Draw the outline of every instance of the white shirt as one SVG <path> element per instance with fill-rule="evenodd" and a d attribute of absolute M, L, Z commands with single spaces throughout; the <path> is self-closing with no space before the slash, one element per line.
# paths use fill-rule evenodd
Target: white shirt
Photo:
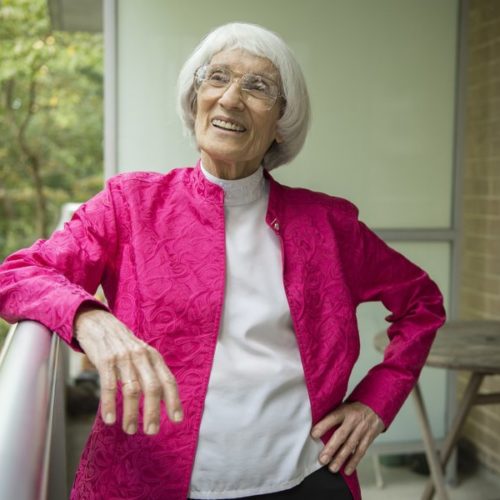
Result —
<path fill-rule="evenodd" d="M 283 265 L 279 238 L 265 222 L 269 191 L 262 167 L 249 177 L 230 181 L 214 177 L 201 167 L 208 181 L 219 184 L 224 190 L 226 250 L 226 285 L 223 315 L 207 392 L 188 497 L 196 499 L 214 499 L 235 498 L 275 492 L 291 488 L 321 467 L 318 456 L 323 447 L 322 443 L 311 438 L 312 419 L 302 364 L 283 284 Z"/>

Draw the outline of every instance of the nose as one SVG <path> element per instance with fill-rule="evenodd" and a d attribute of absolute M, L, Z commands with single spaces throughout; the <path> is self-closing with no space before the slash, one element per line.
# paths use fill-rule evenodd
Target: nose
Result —
<path fill-rule="evenodd" d="M 229 85 L 224 91 L 219 99 L 219 103 L 224 107 L 228 109 L 242 109 L 244 105 L 243 98 L 238 80 L 233 80 Z"/>

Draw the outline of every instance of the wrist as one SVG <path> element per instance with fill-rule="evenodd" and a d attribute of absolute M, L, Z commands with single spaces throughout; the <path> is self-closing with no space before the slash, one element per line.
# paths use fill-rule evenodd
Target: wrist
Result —
<path fill-rule="evenodd" d="M 76 312 L 74 317 L 73 330 L 74 335 L 78 341 L 78 338 L 84 328 L 83 327 L 84 323 L 86 319 L 93 316 L 98 311 L 103 311 L 103 309 L 99 307 L 94 303 L 90 302 L 83 302 L 79 307 Z"/>

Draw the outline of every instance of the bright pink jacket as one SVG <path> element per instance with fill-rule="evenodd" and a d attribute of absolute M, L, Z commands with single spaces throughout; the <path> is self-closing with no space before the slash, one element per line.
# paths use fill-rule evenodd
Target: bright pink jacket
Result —
<path fill-rule="evenodd" d="M 98 414 L 77 473 L 71 499 L 115 499 L 186 500 L 203 408 L 224 302 L 225 266 L 225 242 L 223 189 L 207 181 L 198 167 L 177 169 L 163 175 L 152 173 L 121 174 L 108 182 L 106 189 L 81 207 L 62 231 L 8 257 L 0 268 L 0 314 L 12 322 L 24 318 L 40 321 L 75 348 L 79 347 L 71 332 L 75 313 L 83 301 L 95 301 L 92 295 L 101 282 L 111 311 L 137 335 L 160 351 L 177 380 L 186 419 L 180 424 L 172 424 L 163 413 L 159 435 L 151 437 L 139 430 L 133 437 L 123 433 L 119 423 L 107 427 Z M 357 210 L 350 202 L 327 195 L 281 185 L 266 174 L 270 181 L 270 196 L 266 221 L 282 242 L 283 281 L 298 342 L 314 424 L 345 400 L 348 380 L 360 352 L 355 308 L 363 301 L 382 301 L 391 312 L 389 334 L 391 341 L 382 363 L 372 368 L 347 399 L 370 405 L 388 427 L 416 382 L 436 332 L 445 319 L 441 294 L 426 273 L 389 247 L 357 219 Z M 344 476 L 356 500 L 361 498 L 356 475 Z M 118 396 L 118 422 L 121 422 L 121 400 Z M 331 431 L 322 438 L 326 444 Z"/>

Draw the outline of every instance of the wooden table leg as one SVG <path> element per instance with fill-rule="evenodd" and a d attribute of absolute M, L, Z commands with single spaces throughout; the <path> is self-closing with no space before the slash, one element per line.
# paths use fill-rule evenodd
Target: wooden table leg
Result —
<path fill-rule="evenodd" d="M 448 500 L 448 496 L 445 485 L 443 471 L 439 457 L 437 453 L 430 426 L 426 410 L 422 396 L 419 384 L 417 383 L 412 392 L 417 410 L 417 414 L 421 427 L 425 448 L 425 450 L 432 478 L 436 488 L 438 497 L 441 500 Z"/>
<path fill-rule="evenodd" d="M 473 372 L 470 378 L 463 396 L 459 404 L 456 415 L 454 419 L 451 427 L 445 439 L 441 452 L 441 470 L 445 467 L 457 442 L 464 423 L 478 393 L 485 374 L 477 373 Z M 432 499 L 434 492 L 434 485 L 432 480 L 428 480 L 421 500 L 428 500 Z"/>

